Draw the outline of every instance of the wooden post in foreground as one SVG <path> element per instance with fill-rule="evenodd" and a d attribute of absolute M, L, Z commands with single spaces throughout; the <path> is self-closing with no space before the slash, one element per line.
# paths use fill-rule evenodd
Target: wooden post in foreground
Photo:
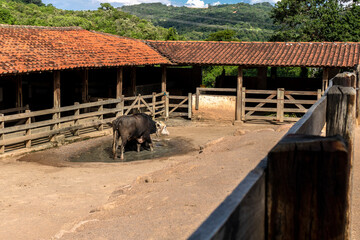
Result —
<path fill-rule="evenodd" d="M 349 239 L 349 220 L 348 216 L 349 206 L 349 197 L 347 193 L 349 188 L 350 174 L 350 164 L 345 143 L 340 137 L 328 137 L 297 135 L 289 135 L 280 141 L 271 151 L 268 156 L 267 183 L 267 194 L 268 240 L 283 239 L 291 239 L 295 240 L 306 239 L 327 239 L 338 240 Z"/>
<path fill-rule="evenodd" d="M 236 102 L 235 117 L 235 121 L 241 121 L 242 117 L 241 118 L 242 108 L 242 103 L 241 92 L 243 85 L 243 70 L 242 66 L 239 66 L 238 69 L 237 83 L 236 94 Z"/>
<path fill-rule="evenodd" d="M 26 148 L 30 148 L 31 146 L 31 139 L 30 139 L 26 141 L 25 144 Z M 25 134 L 27 136 L 31 135 L 31 129 L 26 129 Z M 31 124 L 31 117 L 28 117 L 26 121 L 26 124 Z M 28 110 L 25 110 L 25 113 L 29 113 L 32 111 Z"/>
<path fill-rule="evenodd" d="M 324 92 L 327 88 L 328 87 L 328 83 L 329 69 L 327 68 L 323 68 L 322 84 L 322 92 Z"/>

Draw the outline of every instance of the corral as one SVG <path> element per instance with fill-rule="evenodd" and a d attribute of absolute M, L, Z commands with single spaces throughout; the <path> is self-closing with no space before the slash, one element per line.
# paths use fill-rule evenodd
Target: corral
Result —
<path fill-rule="evenodd" d="M 183 239 L 190 235 L 211 212 L 232 190 L 237 184 L 258 162 L 266 153 L 284 134 L 291 125 L 248 124 L 237 126 L 222 122 L 217 123 L 170 120 L 169 124 L 170 138 L 178 142 L 177 148 L 184 148 L 178 155 L 138 161 L 113 162 L 111 155 L 111 136 L 106 136 L 26 155 L 18 159 L 10 159 L 1 162 L 1 185 L 2 193 L 0 217 L 7 220 L 1 222 L 0 239 L 29 239 L 97 239 L 101 237 L 108 239 Z M 101 161 L 98 153 L 103 154 L 103 147 L 110 150 L 102 156 L 103 162 L 71 162 L 71 158 L 86 154 L 88 161 L 92 161 L 96 158 Z M 150 154 L 147 150 L 141 154 Z M 137 152 L 129 152 L 136 156 Z M 107 229 L 105 234 L 103 228 Z M 104 142 L 109 144 L 104 146 Z M 159 146 L 155 151 L 159 151 Z M 260 143 L 263 147 L 259 148 Z"/>

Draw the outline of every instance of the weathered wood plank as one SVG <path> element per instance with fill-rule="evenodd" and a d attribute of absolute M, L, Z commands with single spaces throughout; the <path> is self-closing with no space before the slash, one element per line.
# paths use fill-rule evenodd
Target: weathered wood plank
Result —
<path fill-rule="evenodd" d="M 311 96 L 317 96 L 317 91 L 297 91 L 285 90 L 285 95 L 300 95 L 304 96 L 302 95 Z"/>
<path fill-rule="evenodd" d="M 241 104 L 242 99 L 241 94 L 242 94 L 243 80 L 243 70 L 242 66 L 238 66 L 237 84 L 236 91 L 236 97 L 235 114 L 235 121 L 241 121 L 242 117 L 241 118 L 242 108 L 242 102 Z"/>
<path fill-rule="evenodd" d="M 60 108 L 61 105 L 60 100 L 60 95 L 61 97 L 60 90 L 60 71 L 54 71 L 53 74 L 53 107 L 56 108 Z"/>
<path fill-rule="evenodd" d="M 236 88 L 196 88 L 201 92 L 236 92 Z"/>
<path fill-rule="evenodd" d="M 349 239 L 347 228 L 349 221 L 347 214 L 349 206 L 349 199 L 347 194 L 349 186 L 350 176 L 350 163 L 348 160 L 348 153 L 344 142 L 341 137 L 337 137 L 325 138 L 317 136 L 288 136 L 279 142 L 271 151 L 268 156 L 267 183 L 267 193 L 268 239 L 291 239 L 295 240 L 300 239 Z"/>
<path fill-rule="evenodd" d="M 267 99 L 251 98 L 245 98 L 245 102 L 260 103 L 277 103 L 278 101 L 279 100 L 273 99 Z"/>
<path fill-rule="evenodd" d="M 248 174 L 245 178 L 225 200 L 221 204 L 201 225 L 189 238 L 189 240 L 229 239 L 247 239 L 252 240 L 265 239 L 265 174 L 264 169 L 266 160 L 263 160 L 257 167 Z"/>
<path fill-rule="evenodd" d="M 282 122 L 284 121 L 284 90 L 283 88 L 279 88 L 277 91 L 277 121 Z"/>

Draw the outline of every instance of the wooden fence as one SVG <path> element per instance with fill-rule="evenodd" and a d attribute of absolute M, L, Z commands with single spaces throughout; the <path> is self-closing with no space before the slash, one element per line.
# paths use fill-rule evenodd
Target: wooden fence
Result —
<path fill-rule="evenodd" d="M 280 122 L 287 121 L 298 121 L 305 112 L 321 97 L 321 90 L 313 91 L 289 91 L 279 87 L 277 90 L 254 90 L 242 88 L 241 93 L 241 121 L 254 120 L 272 120 Z M 197 88 L 196 93 L 196 98 L 195 109 L 198 110 L 200 103 L 199 97 L 202 93 L 209 92 L 236 93 L 236 89 L 232 88 Z"/>
<path fill-rule="evenodd" d="M 354 74 L 340 74 L 333 79 L 324 94 L 288 132 L 260 163 L 245 178 L 235 189 L 189 238 L 193 240 L 206 239 L 318 239 L 350 239 L 350 220 L 352 167 L 354 155 L 353 147 L 355 119 L 359 106 L 356 107 L 356 93 L 352 84 L 345 84 L 341 79 L 353 78 Z M 326 122 L 326 137 L 320 136 Z"/>
<path fill-rule="evenodd" d="M 160 117 L 167 118 L 181 115 L 185 115 L 191 118 L 191 95 L 183 97 L 181 96 L 171 96 L 167 93 L 154 93 L 151 95 L 140 95 L 132 97 L 122 97 L 118 99 L 109 99 L 105 100 L 99 99 L 95 99 L 98 101 L 81 104 L 75 103 L 71 106 L 35 111 L 25 110 L 25 113 L 9 115 L 0 114 L 0 154 L 9 153 L 13 153 L 19 150 L 30 150 L 34 147 L 41 146 L 45 144 L 55 145 L 63 141 L 85 134 L 92 132 L 102 132 L 110 128 L 109 124 L 118 116 L 131 114 L 133 112 L 144 112 L 156 118 Z M 173 103 L 173 99 L 181 101 Z M 187 108 L 185 112 L 183 108 Z"/>

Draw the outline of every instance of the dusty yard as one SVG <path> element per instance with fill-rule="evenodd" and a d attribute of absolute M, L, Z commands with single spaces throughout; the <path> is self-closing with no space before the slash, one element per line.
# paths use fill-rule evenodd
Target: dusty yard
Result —
<path fill-rule="evenodd" d="M 125 156 L 126 162 L 114 161 L 110 158 L 111 136 L 102 137 L 30 154 L 17 158 L 9 158 L 0 160 L 0 232 L 0 239 L 184 239 L 190 235 L 225 198 L 247 174 L 267 153 L 286 132 L 291 125 L 247 124 L 234 126 L 227 123 L 205 123 L 189 122 L 169 122 L 170 137 L 157 141 L 164 144 L 171 150 L 162 152 L 163 144 L 157 144 L 154 153 L 142 151 L 139 156 L 147 160 L 138 160 L 136 152 L 128 152 Z"/>

